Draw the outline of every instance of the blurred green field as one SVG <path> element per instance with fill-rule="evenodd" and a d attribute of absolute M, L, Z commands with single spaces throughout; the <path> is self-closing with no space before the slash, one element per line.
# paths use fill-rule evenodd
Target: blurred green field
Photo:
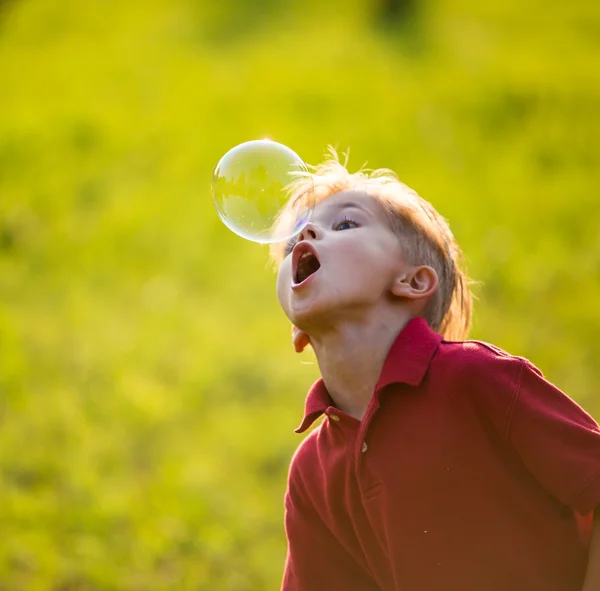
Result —
<path fill-rule="evenodd" d="M 287 323 L 277 304 L 267 248 L 245 242 L 224 229 L 213 210 L 208 189 L 212 169 L 224 151 L 243 141 L 267 136 L 292 147 L 310 163 L 319 161 L 328 143 L 351 149 L 350 166 L 390 167 L 448 217 L 479 285 L 473 336 L 530 358 L 556 383 L 599 419 L 600 287 L 600 3 L 585 0 L 566 3 L 510 0 L 421 0 L 407 25 L 381 24 L 378 2 L 138 0 L 127 1 L 5 0 L 0 3 L 0 589 L 8 591 L 174 590 L 259 591 L 279 588 L 285 554 L 283 496 L 289 459 L 300 439 L 293 431 L 301 416 L 306 390 L 318 374 L 312 355 L 294 356 Z"/>

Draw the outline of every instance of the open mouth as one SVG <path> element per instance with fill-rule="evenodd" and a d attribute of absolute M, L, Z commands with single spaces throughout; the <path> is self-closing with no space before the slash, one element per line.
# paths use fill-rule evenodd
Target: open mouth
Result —
<path fill-rule="evenodd" d="M 293 253 L 293 285 L 299 285 L 305 281 L 317 271 L 321 266 L 314 247 L 307 242 L 300 242 L 295 247 Z"/>

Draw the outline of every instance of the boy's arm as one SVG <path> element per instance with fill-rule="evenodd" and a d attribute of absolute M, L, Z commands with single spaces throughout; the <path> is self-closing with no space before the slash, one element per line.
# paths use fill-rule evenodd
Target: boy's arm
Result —
<path fill-rule="evenodd" d="M 334 590 L 353 591 L 381 591 L 368 574 L 354 559 L 340 543 L 319 516 L 309 499 L 305 498 L 301 486 L 290 477 L 285 502 L 285 525 L 288 542 L 288 550 L 281 591 L 330 591 Z"/>
<path fill-rule="evenodd" d="M 594 419 L 570 398 L 543 377 L 542 373 L 529 362 L 522 360 L 511 401 L 506 412 L 505 427 L 507 436 L 512 446 L 528 469 L 547 490 L 561 502 L 583 516 L 588 515 L 595 507 L 600 506 L 600 428 Z"/>
<path fill-rule="evenodd" d="M 598 507 L 595 512 L 589 552 L 588 565 L 585 581 L 582 591 L 600 591 L 600 507 Z"/>

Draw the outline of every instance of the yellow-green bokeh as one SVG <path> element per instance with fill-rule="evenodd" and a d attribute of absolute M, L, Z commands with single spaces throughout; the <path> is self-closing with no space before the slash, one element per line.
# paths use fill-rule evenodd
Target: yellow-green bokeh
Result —
<path fill-rule="evenodd" d="M 122 590 L 260 591 L 279 587 L 284 558 L 283 497 L 288 462 L 300 438 L 292 432 L 301 417 L 306 389 L 319 372 L 311 357 L 294 357 L 288 324 L 277 306 L 266 247 L 243 241 L 224 227 L 213 209 L 209 188 L 214 165 L 227 150 L 246 140 L 269 137 L 292 148 L 309 164 L 320 160 L 328 143 L 351 149 L 350 167 L 390 167 L 448 218 L 468 260 L 470 274 L 478 281 L 474 336 L 530 358 L 553 381 L 600 419 L 597 395 L 600 321 L 600 143 L 600 4 L 586 0 L 565 3 L 509 0 L 424 0 L 398 25 L 379 18 L 384 2 L 354 0 L 350 2 L 207 0 L 86 1 L 8 0 L 0 3 L 0 586 L 11 591 Z"/>

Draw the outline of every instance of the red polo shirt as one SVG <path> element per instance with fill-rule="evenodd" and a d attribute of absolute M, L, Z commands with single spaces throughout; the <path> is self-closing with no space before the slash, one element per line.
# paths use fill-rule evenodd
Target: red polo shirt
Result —
<path fill-rule="evenodd" d="M 304 419 L 297 432 L 303 432 L 324 412 L 328 417 L 302 441 L 292 461 L 285 503 L 288 553 L 282 587 L 283 591 L 580 591 L 587 564 L 586 528 L 588 536 L 592 510 L 600 503 L 600 430 L 596 422 L 572 400 L 543 378 L 542 373 L 526 360 L 480 342 L 446 342 L 419 317 L 409 322 L 391 347 L 364 419 L 359 421 L 336 409 L 321 379 L 309 391 Z"/>

